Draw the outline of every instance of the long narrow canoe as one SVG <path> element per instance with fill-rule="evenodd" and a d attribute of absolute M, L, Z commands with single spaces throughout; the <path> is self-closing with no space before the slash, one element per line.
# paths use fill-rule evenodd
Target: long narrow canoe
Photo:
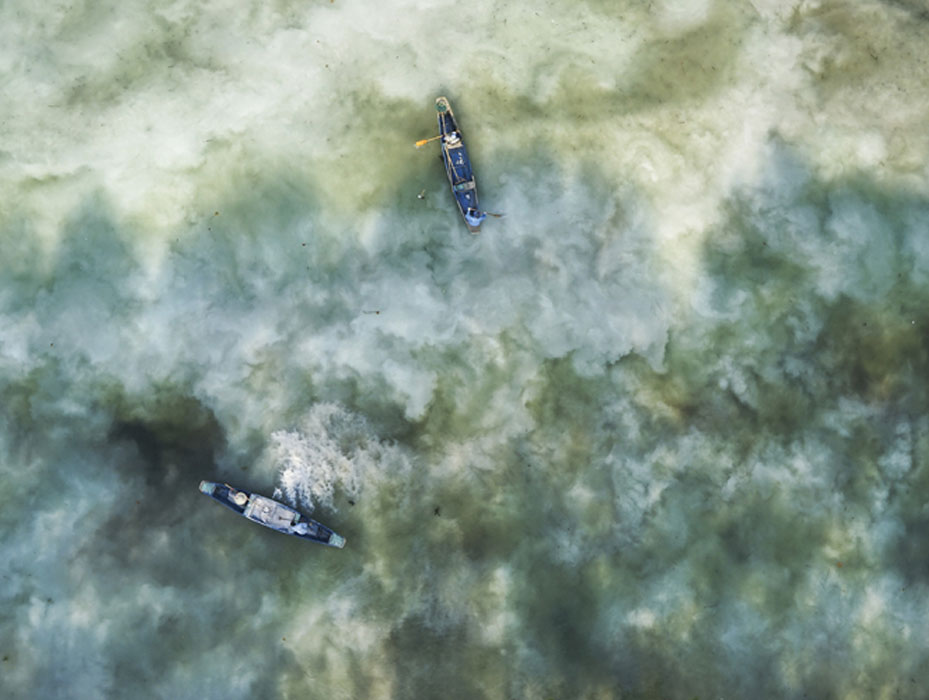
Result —
<path fill-rule="evenodd" d="M 343 548 L 346 540 L 322 524 L 277 501 L 258 494 L 236 489 L 227 484 L 205 481 L 201 481 L 199 487 L 200 491 L 239 514 L 252 521 L 282 533 L 298 537 L 332 547 Z"/>
<path fill-rule="evenodd" d="M 476 183 L 471 164 L 460 130 L 449 102 L 446 97 L 438 97 L 435 103 L 442 148 L 442 157 L 453 196 L 463 218 L 470 232 L 475 234 L 480 231 L 480 225 L 487 215 L 479 209 Z"/>

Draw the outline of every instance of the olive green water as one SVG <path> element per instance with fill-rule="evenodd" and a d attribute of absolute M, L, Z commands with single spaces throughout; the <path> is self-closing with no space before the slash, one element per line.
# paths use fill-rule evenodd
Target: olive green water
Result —
<path fill-rule="evenodd" d="M 929 70 L 925 58 L 927 14 L 919 3 L 679 3 L 371 4 L 339 0 L 307 3 L 89 3 L 41 7 L 16 2 L 0 7 L 0 65 L 7 77 L 0 109 L 0 458 L 0 696 L 12 698 L 922 698 L 929 686 L 929 416 Z M 472 237 L 456 215 L 435 150 L 411 146 L 434 132 L 433 99 L 450 98 L 469 144 L 484 207 L 505 214 Z M 339 552 L 259 529 L 197 493 L 200 478 L 224 481 L 288 500 L 349 539 Z"/>

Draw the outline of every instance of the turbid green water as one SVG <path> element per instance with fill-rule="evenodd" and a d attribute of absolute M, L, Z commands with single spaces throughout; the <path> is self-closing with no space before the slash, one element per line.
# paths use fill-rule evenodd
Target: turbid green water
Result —
<path fill-rule="evenodd" d="M 929 77 L 929 14 L 920 2 L 680 3 L 553 2 L 535 7 L 496 3 L 220 2 L 28 4 L 17 0 L 0 7 L 1 143 L 0 151 L 0 696 L 7 698 L 615 699 L 688 698 L 922 698 L 929 694 Z M 252 525 L 197 493 L 200 479 L 221 480 L 288 500 L 348 537 L 344 551 L 316 547 Z M 507 214 L 471 237 L 453 207 L 436 150 L 411 145 L 435 132 L 433 99 L 449 96 L 468 140 L 484 207 Z"/>

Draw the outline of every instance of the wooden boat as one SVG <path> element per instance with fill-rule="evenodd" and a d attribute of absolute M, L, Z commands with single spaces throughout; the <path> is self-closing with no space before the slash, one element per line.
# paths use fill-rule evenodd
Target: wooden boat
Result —
<path fill-rule="evenodd" d="M 252 521 L 282 533 L 298 537 L 332 547 L 343 548 L 345 544 L 345 539 L 320 523 L 277 501 L 258 494 L 236 489 L 227 484 L 205 481 L 201 481 L 199 487 L 200 491 L 246 518 Z"/>
<path fill-rule="evenodd" d="M 487 214 L 479 209 L 476 183 L 471 164 L 460 130 L 451 107 L 446 97 L 438 97 L 435 102 L 439 132 L 442 148 L 442 157 L 453 196 L 463 218 L 470 232 L 476 235 L 480 230 L 480 226 Z"/>

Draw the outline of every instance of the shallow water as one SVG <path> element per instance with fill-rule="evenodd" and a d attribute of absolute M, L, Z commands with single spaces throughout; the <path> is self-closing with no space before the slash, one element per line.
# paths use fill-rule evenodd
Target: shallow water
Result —
<path fill-rule="evenodd" d="M 492 2 L 175 2 L 155 9 L 135 0 L 36 7 L 16 0 L 0 7 L 0 64 L 3 70 L 0 230 L 0 555 L 0 696 L 12 698 L 826 698 L 925 697 L 929 648 L 929 388 L 929 68 L 925 56 L 929 14 L 918 2 L 684 3 L 552 2 L 535 9 Z M 198 494 L 200 479 L 221 480 L 288 500 L 349 539 L 344 551 L 316 547 L 254 526 Z M 469 144 L 484 207 L 507 214 L 471 237 L 455 211 L 435 148 L 411 146 L 435 131 L 433 99 L 449 96 Z"/>

